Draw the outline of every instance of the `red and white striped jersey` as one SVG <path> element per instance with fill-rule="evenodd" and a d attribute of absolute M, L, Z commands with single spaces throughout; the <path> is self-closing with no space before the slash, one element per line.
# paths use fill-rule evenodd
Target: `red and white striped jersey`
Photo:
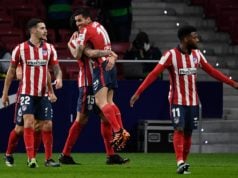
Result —
<path fill-rule="evenodd" d="M 111 44 L 109 36 L 107 32 L 103 26 L 100 23 L 96 22 L 91 22 L 91 23 L 84 27 L 80 29 L 80 33 L 78 38 L 77 41 L 80 45 L 84 45 L 84 46 L 89 43 L 94 49 L 105 50 L 111 50 Z M 97 58 L 97 62 L 101 63 L 108 59 L 105 57 L 99 57 L 101 58 Z"/>
<path fill-rule="evenodd" d="M 92 86 L 92 72 L 93 68 L 92 65 L 92 61 L 89 59 L 85 57 L 85 54 L 84 56 L 83 54 L 82 59 L 78 59 L 79 72 L 78 79 L 78 87 L 88 86 Z"/>
<path fill-rule="evenodd" d="M 57 54 L 55 49 L 53 45 L 45 42 L 42 42 L 41 46 L 37 47 L 32 44 L 28 41 L 26 41 L 16 46 L 12 53 L 12 57 L 11 62 L 12 64 L 17 65 L 20 63 L 22 67 L 22 76 L 21 89 L 20 93 L 29 95 L 34 96 L 44 96 L 47 92 L 48 91 L 47 84 L 47 77 L 48 65 L 53 65 L 58 64 Z"/>
<path fill-rule="evenodd" d="M 159 74 L 163 72 L 164 69 L 168 69 L 169 73 L 170 81 L 170 87 L 169 98 L 170 104 L 182 105 L 189 106 L 193 106 L 198 105 L 198 96 L 196 86 L 197 75 L 197 71 L 198 67 L 200 67 L 211 76 L 214 78 L 231 86 L 234 86 L 235 81 L 231 79 L 210 65 L 207 61 L 203 55 L 200 50 L 192 50 L 190 54 L 185 54 L 181 52 L 179 48 L 175 48 L 166 52 L 161 58 L 159 62 L 154 69 L 150 72 L 146 78 L 136 91 L 135 95 L 139 96 L 151 83 L 157 79 Z"/>
<path fill-rule="evenodd" d="M 193 50 L 190 55 L 188 54 L 181 53 L 178 48 L 174 48 L 165 53 L 159 62 L 162 65 L 169 70 L 170 86 L 169 99 L 172 104 L 185 105 L 189 106 L 193 105 L 198 105 L 198 98 L 196 86 L 197 73 L 197 69 L 202 61 L 206 63 L 207 62 L 205 58 L 201 53 L 199 50 Z"/>

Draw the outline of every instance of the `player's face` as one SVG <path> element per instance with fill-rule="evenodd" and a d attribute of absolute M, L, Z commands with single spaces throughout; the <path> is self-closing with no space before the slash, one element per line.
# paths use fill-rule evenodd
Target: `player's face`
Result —
<path fill-rule="evenodd" d="M 89 18 L 86 18 L 81 15 L 77 15 L 76 17 L 75 15 L 75 19 L 76 25 L 78 28 L 79 29 L 84 26 L 88 24 L 89 22 Z"/>
<path fill-rule="evenodd" d="M 47 31 L 45 23 L 38 23 L 36 27 L 36 36 L 38 39 L 47 40 Z"/>
<path fill-rule="evenodd" d="M 187 41 L 187 48 L 190 49 L 197 49 L 198 47 L 199 37 L 197 33 L 198 32 L 193 32 L 188 36 Z"/>

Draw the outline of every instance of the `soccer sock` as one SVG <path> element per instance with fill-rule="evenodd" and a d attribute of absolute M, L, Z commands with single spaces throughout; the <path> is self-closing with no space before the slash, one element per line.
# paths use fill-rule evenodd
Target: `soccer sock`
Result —
<path fill-rule="evenodd" d="M 35 158 L 34 157 L 34 129 L 32 128 L 24 128 L 24 135 L 23 133 L 24 140 L 26 151 L 28 158 L 29 159 Z"/>
<path fill-rule="evenodd" d="M 177 162 L 184 162 L 183 158 L 184 142 L 184 135 L 183 131 L 175 131 L 177 130 L 174 131 L 173 142 L 174 148 Z"/>
<path fill-rule="evenodd" d="M 190 135 L 186 135 L 185 133 L 184 138 L 184 145 L 183 156 L 183 160 L 186 161 L 190 151 L 192 140 L 191 138 L 193 137 Z"/>
<path fill-rule="evenodd" d="M 63 150 L 63 154 L 67 156 L 70 156 L 71 152 L 71 151 L 79 136 L 81 131 L 84 126 L 84 124 L 80 124 L 79 122 L 75 121 L 74 122 L 71 127 L 69 131 L 69 132 L 65 145 Z"/>
<path fill-rule="evenodd" d="M 13 153 L 15 150 L 17 146 L 19 139 L 22 134 L 17 134 L 14 128 L 10 133 L 8 143 L 6 154 L 7 155 L 9 155 L 13 154 Z"/>
<path fill-rule="evenodd" d="M 45 152 L 45 160 L 47 160 L 51 158 L 52 158 L 52 154 L 53 140 L 53 136 L 52 131 L 42 131 L 42 138 L 44 146 Z"/>
<path fill-rule="evenodd" d="M 118 106 L 114 104 L 110 105 L 112 106 L 116 115 L 116 117 L 117 121 L 121 128 L 123 128 L 122 118 L 121 117 L 121 113 L 118 107 L 116 107 Z"/>
<path fill-rule="evenodd" d="M 118 122 L 117 121 L 116 115 L 114 111 L 113 106 L 109 104 L 106 104 L 101 110 L 103 113 L 105 117 L 108 121 L 112 127 L 113 131 L 116 132 L 120 131 L 121 128 Z"/>
<path fill-rule="evenodd" d="M 101 122 L 101 134 L 103 138 L 106 151 L 106 155 L 108 156 L 113 155 L 115 154 L 114 149 L 112 147 L 110 142 L 112 141 L 112 130 L 111 125 L 107 122 Z"/>
<path fill-rule="evenodd" d="M 41 142 L 42 138 L 41 131 L 35 131 L 34 134 L 34 157 L 36 157 L 36 155 L 39 149 Z"/>

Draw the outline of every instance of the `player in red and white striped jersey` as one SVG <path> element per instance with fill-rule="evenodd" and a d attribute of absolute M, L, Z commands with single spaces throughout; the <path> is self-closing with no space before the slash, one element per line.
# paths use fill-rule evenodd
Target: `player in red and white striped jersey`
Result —
<path fill-rule="evenodd" d="M 58 160 L 63 164 L 76 164 L 76 163 L 71 156 L 71 151 L 81 132 L 84 127 L 88 121 L 89 116 L 93 111 L 100 115 L 101 121 L 101 132 L 104 142 L 106 150 L 107 158 L 106 164 L 123 164 L 129 161 L 129 159 L 124 159 L 115 153 L 111 145 L 112 135 L 112 130 L 111 126 L 102 114 L 98 110 L 95 106 L 95 101 L 93 92 L 92 87 L 92 61 L 86 55 L 82 55 L 81 59 L 77 59 L 79 66 L 79 73 L 78 80 L 79 94 L 77 106 L 77 115 L 74 122 L 70 128 L 67 139 L 64 146 L 63 150 Z M 106 56 L 110 54 L 116 58 L 118 56 L 110 50 L 102 50 L 92 49 L 87 47 L 83 50 L 86 52 L 92 57 L 97 57 Z M 75 41 L 78 37 L 78 32 L 75 32 L 70 39 L 68 43 L 68 46 L 72 55 L 76 58 L 76 45 Z"/>
<path fill-rule="evenodd" d="M 232 80 L 210 65 L 205 58 L 197 46 L 199 40 L 196 28 L 192 26 L 183 26 L 178 31 L 178 36 L 180 43 L 177 48 L 172 49 L 164 53 L 156 67 L 152 70 L 143 82 L 139 87 L 131 98 L 130 103 L 131 107 L 133 107 L 135 102 L 139 99 L 139 97 L 142 93 L 152 82 L 156 80 L 157 76 L 165 69 L 169 70 L 170 82 L 170 86 L 169 99 L 171 106 L 171 117 L 174 127 L 174 136 L 173 140 L 174 148 L 176 156 L 177 164 L 177 173 L 181 174 L 188 173 L 189 164 L 186 163 L 187 158 L 191 147 L 191 142 L 192 130 L 196 128 L 199 115 L 198 114 L 198 106 L 199 102 L 198 98 L 196 85 L 197 73 L 198 68 L 200 67 L 210 75 L 216 79 L 238 89 L 238 83 Z"/>
<path fill-rule="evenodd" d="M 52 134 L 52 126 L 51 122 L 52 116 L 52 107 L 46 95 L 48 91 L 47 80 L 48 66 L 52 66 L 55 75 L 56 81 L 56 89 L 61 88 L 62 86 L 62 73 L 58 63 L 57 54 L 55 48 L 50 44 L 46 42 L 47 38 L 47 30 L 44 21 L 35 18 L 29 20 L 27 25 L 30 35 L 30 39 L 16 46 L 12 53 L 12 57 L 8 72 L 5 80 L 2 98 L 3 104 L 6 107 L 9 101 L 8 96 L 8 91 L 12 81 L 15 75 L 17 65 L 20 63 L 22 68 L 22 79 L 20 89 L 20 102 L 23 116 L 24 120 L 24 139 L 27 155 L 29 160 L 28 165 L 31 168 L 37 167 L 37 165 L 34 153 L 34 122 L 35 118 L 44 121 L 50 124 L 45 126 L 45 132 L 43 132 L 43 141 L 46 147 L 47 161 L 46 159 L 45 165 L 50 166 L 52 165 L 59 166 L 59 164 L 54 162 L 51 158 L 52 154 L 52 145 L 53 141 Z"/>
<path fill-rule="evenodd" d="M 114 135 L 112 142 L 112 144 L 116 150 L 119 149 L 124 148 L 125 145 L 130 136 L 130 135 L 124 128 L 122 123 L 120 110 L 117 106 L 113 101 L 113 97 L 114 91 L 118 86 L 117 81 L 117 77 L 115 64 L 115 60 L 109 57 L 109 56 L 94 58 L 93 79 L 93 88 L 95 96 L 96 103 L 104 115 L 111 125 L 113 129 Z M 89 44 L 91 45 L 93 49 L 104 50 L 111 50 L 111 45 L 108 33 L 102 25 L 98 22 L 92 21 L 90 13 L 87 9 L 79 8 L 74 14 L 76 25 L 80 30 L 79 36 L 77 40 L 77 52 L 76 57 L 81 58 L 85 47 Z M 84 52 L 85 55 L 89 56 L 88 54 Z"/>

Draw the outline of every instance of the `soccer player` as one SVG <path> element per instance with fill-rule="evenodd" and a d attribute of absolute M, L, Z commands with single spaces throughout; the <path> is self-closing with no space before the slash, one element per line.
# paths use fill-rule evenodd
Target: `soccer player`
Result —
<path fill-rule="evenodd" d="M 73 147 L 80 134 L 82 130 L 86 124 L 90 113 L 95 110 L 100 115 L 101 119 L 101 133 L 104 141 L 107 157 L 106 164 L 122 164 L 127 163 L 130 159 L 124 159 L 115 153 L 111 145 L 112 135 L 112 130 L 111 126 L 107 121 L 103 115 L 95 107 L 95 101 L 93 92 L 92 87 L 92 65 L 90 59 L 84 55 L 78 60 L 79 71 L 78 80 L 79 94 L 77 106 L 77 114 L 76 118 L 69 131 L 68 135 L 63 151 L 59 157 L 59 161 L 63 164 L 77 164 L 70 155 Z M 117 58 L 116 54 L 109 50 L 90 50 L 90 48 L 86 48 L 87 52 L 93 57 L 97 57 L 104 56 L 111 54 L 113 58 Z M 68 43 L 68 47 L 73 56 L 75 57 L 76 51 L 76 45 L 75 41 L 78 37 L 78 32 L 75 32 L 70 39 Z"/>
<path fill-rule="evenodd" d="M 14 159 L 13 154 L 17 146 L 18 142 L 20 138 L 23 134 L 24 129 L 23 124 L 24 126 L 23 120 L 22 113 L 20 105 L 20 96 L 19 98 L 20 87 L 19 87 L 17 92 L 14 117 L 15 126 L 10 133 L 8 141 L 8 144 L 6 152 L 4 157 L 6 166 L 11 167 L 14 165 Z M 35 156 L 37 152 L 41 142 L 41 130 L 40 125 L 44 124 L 44 121 L 36 120 L 35 119 L 34 138 L 34 154 Z M 56 102 L 57 98 L 54 93 L 54 91 L 51 84 L 51 79 L 49 71 L 48 73 L 48 77 L 47 82 L 49 90 L 48 95 L 49 95 L 49 99 L 52 103 L 55 102 Z M 23 79 L 22 78 L 22 70 L 21 65 L 18 65 L 16 69 L 16 78 L 19 80 Z M 47 164 L 47 166 L 51 166 L 51 164 Z"/>
<path fill-rule="evenodd" d="M 219 71 L 210 65 L 205 58 L 199 49 L 197 45 L 199 41 L 198 33 L 195 27 L 191 26 L 184 26 L 179 29 L 177 34 L 180 41 L 180 44 L 175 48 L 171 49 L 164 53 L 156 67 L 151 71 L 143 82 L 136 91 L 130 100 L 130 106 L 133 107 L 135 102 L 137 101 L 142 93 L 152 82 L 156 80 L 157 76 L 165 69 L 169 70 L 170 80 L 170 88 L 169 97 L 171 112 L 171 117 L 174 129 L 173 143 L 176 157 L 177 165 L 177 174 L 184 174 L 189 173 L 189 167 L 190 165 L 186 162 L 187 160 L 191 145 L 191 138 L 193 129 L 196 129 L 199 116 L 199 111 L 198 105 L 199 103 L 196 86 L 197 73 L 198 67 L 201 67 L 203 70 L 216 79 L 238 89 L 238 83 L 230 79 Z"/>
<path fill-rule="evenodd" d="M 93 77 L 93 89 L 95 96 L 95 101 L 97 106 L 99 107 L 103 114 L 110 124 L 114 133 L 112 144 L 115 150 L 120 150 L 124 148 L 126 143 L 130 136 L 130 135 L 124 128 L 122 122 L 120 110 L 117 106 L 113 101 L 113 97 L 114 91 L 118 86 L 117 81 L 115 62 L 112 58 L 104 57 L 94 58 Z M 74 12 L 74 18 L 77 26 L 80 31 L 79 37 L 77 43 L 78 43 L 76 51 L 77 51 L 76 58 L 81 58 L 85 47 L 89 44 L 92 45 L 92 49 L 107 50 L 111 50 L 111 45 L 110 40 L 108 34 L 103 26 L 99 22 L 92 21 L 91 16 L 89 11 L 83 8 L 80 8 Z M 87 52 L 84 52 L 85 55 L 90 56 Z"/>
<path fill-rule="evenodd" d="M 17 64 L 21 64 L 23 70 L 22 75 L 22 79 L 20 87 L 20 104 L 24 121 L 24 131 L 23 135 L 28 159 L 28 167 L 33 168 L 38 166 L 35 158 L 34 149 L 34 123 L 35 119 L 46 121 L 41 129 L 45 129 L 42 133 L 42 139 L 45 147 L 45 151 L 48 158 L 45 161 L 45 165 L 55 167 L 60 166 L 60 164 L 56 162 L 51 158 L 52 154 L 52 145 L 53 141 L 52 132 L 52 122 L 50 122 L 53 113 L 51 104 L 46 95 L 48 91 L 47 82 L 47 78 L 48 66 L 52 66 L 56 80 L 56 89 L 62 88 L 62 73 L 60 67 L 58 63 L 57 54 L 55 49 L 53 45 L 46 42 L 47 36 L 47 31 L 46 26 L 43 20 L 34 18 L 29 20 L 27 24 L 27 28 L 30 34 L 30 39 L 16 46 L 12 53 L 12 57 L 5 81 L 3 90 L 2 99 L 3 105 L 7 106 L 9 102 L 8 93 L 10 86 L 15 75 L 16 71 Z"/>

